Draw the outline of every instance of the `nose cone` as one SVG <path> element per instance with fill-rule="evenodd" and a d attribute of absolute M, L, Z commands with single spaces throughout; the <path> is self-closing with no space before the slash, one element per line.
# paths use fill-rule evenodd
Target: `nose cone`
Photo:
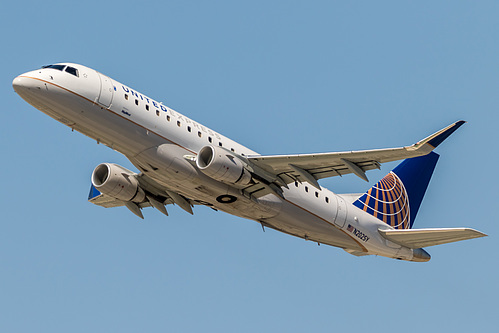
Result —
<path fill-rule="evenodd" d="M 28 76 L 29 73 L 25 73 L 20 75 L 13 80 L 12 84 L 15 91 L 20 95 L 31 89 L 37 89 L 36 80 Z"/>
<path fill-rule="evenodd" d="M 23 89 L 26 84 L 26 78 L 25 78 L 21 75 L 15 78 L 14 79 L 12 83 L 14 89 L 19 95 L 19 91 L 22 89 Z"/>
<path fill-rule="evenodd" d="M 36 73 L 30 72 L 19 75 L 13 80 L 12 84 L 15 91 L 22 98 L 30 103 L 34 101 L 33 99 L 40 95 L 40 92 L 42 92 L 43 82 L 36 78 Z"/>

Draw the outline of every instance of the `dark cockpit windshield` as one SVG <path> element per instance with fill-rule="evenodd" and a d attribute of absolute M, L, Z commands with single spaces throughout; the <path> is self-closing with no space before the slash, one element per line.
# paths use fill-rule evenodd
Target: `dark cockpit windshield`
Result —
<path fill-rule="evenodd" d="M 78 70 L 76 68 L 69 66 L 67 66 L 65 70 L 66 72 L 71 74 L 77 77 L 79 76 L 78 74 Z"/>
<path fill-rule="evenodd" d="M 49 65 L 41 67 L 44 68 L 50 68 L 55 69 L 61 71 L 67 66 L 64 65 Z"/>
<path fill-rule="evenodd" d="M 64 71 L 77 77 L 79 77 L 78 71 L 76 68 L 69 66 L 57 64 L 53 65 L 49 65 L 41 67 L 44 69 L 45 69 L 49 68 L 61 71 Z"/>

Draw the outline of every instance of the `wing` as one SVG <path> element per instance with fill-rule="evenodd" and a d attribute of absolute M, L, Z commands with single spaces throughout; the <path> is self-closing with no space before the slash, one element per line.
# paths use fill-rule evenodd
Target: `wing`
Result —
<path fill-rule="evenodd" d="M 379 230 L 380 234 L 387 239 L 393 242 L 413 249 L 437 245 L 453 242 L 487 236 L 487 235 L 473 229 L 467 228 L 437 228 L 433 229 L 409 229 L 387 230 Z"/>
<path fill-rule="evenodd" d="M 91 185 L 88 201 L 96 205 L 108 208 L 126 206 L 128 209 L 141 218 L 143 218 L 143 214 L 139 211 L 143 208 L 152 206 L 162 212 L 163 214 L 168 215 L 165 206 L 169 204 L 176 204 L 181 208 L 193 215 L 192 206 L 195 205 L 207 205 L 207 203 L 192 200 L 170 190 L 157 187 L 156 182 L 143 173 L 142 173 L 133 175 L 138 181 L 141 187 L 146 193 L 145 195 L 146 199 L 142 202 L 138 203 L 122 201 L 106 194 L 102 193 L 93 186 L 95 185 Z"/>
<path fill-rule="evenodd" d="M 88 197 L 88 201 L 96 205 L 101 206 L 106 208 L 110 208 L 124 206 L 125 202 L 104 194 L 99 191 L 92 185 L 91 184 L 90 192 Z"/>
<path fill-rule="evenodd" d="M 368 181 L 365 171 L 380 168 L 380 164 L 393 161 L 425 155 L 429 153 L 462 125 L 466 122 L 464 121 L 458 121 L 414 144 L 406 147 L 357 151 L 310 154 L 288 155 L 258 156 L 251 156 L 247 157 L 248 160 L 255 169 L 256 173 L 267 174 L 266 180 L 273 174 L 275 183 L 279 185 L 305 181 L 319 189 L 320 187 L 316 180 L 324 178 L 343 175 L 353 173 L 363 179 Z"/>

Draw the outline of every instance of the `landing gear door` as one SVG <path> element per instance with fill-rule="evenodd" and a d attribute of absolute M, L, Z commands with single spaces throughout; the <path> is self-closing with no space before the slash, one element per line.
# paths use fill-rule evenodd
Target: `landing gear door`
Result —
<path fill-rule="evenodd" d="M 337 214 L 334 220 L 335 225 L 341 228 L 345 227 L 344 226 L 347 214 L 347 207 L 345 201 L 340 195 L 336 196 L 337 200 Z"/>
<path fill-rule="evenodd" d="M 106 107 L 110 106 L 112 102 L 114 89 L 112 82 L 110 78 L 102 74 L 98 73 L 101 85 L 100 94 L 98 98 L 98 103 Z"/>

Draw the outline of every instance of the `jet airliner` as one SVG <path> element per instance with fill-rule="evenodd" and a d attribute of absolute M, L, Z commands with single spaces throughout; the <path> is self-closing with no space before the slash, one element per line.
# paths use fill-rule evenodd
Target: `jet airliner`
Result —
<path fill-rule="evenodd" d="M 44 113 L 67 126 L 125 155 L 140 172 L 136 173 L 114 163 L 102 163 L 95 168 L 91 177 L 89 202 L 106 208 L 124 206 L 137 216 L 143 218 L 142 208 L 153 207 L 168 216 L 166 206 L 174 204 L 192 215 L 195 205 L 203 205 L 260 223 L 263 228 L 271 228 L 306 240 L 341 248 L 355 256 L 376 255 L 403 260 L 421 262 L 430 260 L 430 256 L 422 247 L 487 236 L 471 228 L 439 228 L 413 229 L 415 218 L 439 156 L 433 150 L 465 122 L 458 121 L 410 146 L 386 149 L 291 155 L 262 155 L 202 125 L 157 101 L 93 69 L 74 63 L 59 63 L 22 74 L 13 80 L 14 90 L 27 102 Z M 321 186 L 318 181 L 323 178 L 353 174 L 367 181 L 366 171 L 380 168 L 381 163 L 405 160 L 363 194 L 337 194 Z"/>

